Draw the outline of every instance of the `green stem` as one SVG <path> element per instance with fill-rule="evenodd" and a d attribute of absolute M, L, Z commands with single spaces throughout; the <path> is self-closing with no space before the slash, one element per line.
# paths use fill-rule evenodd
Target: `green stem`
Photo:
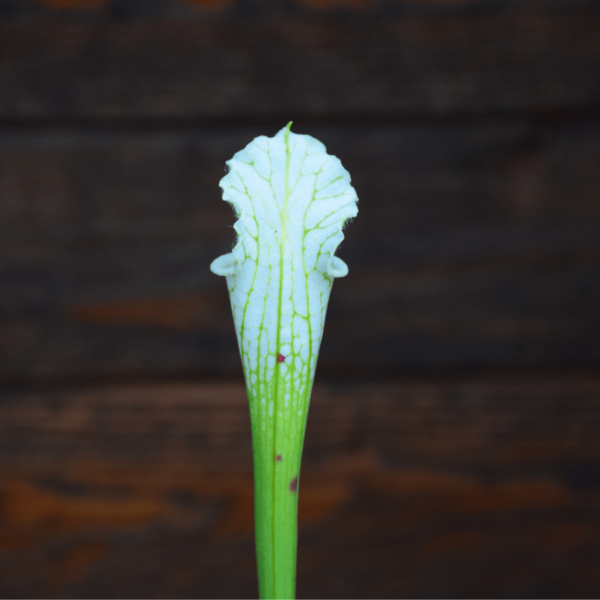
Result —
<path fill-rule="evenodd" d="M 258 399 L 251 398 L 255 491 L 255 520 L 259 591 L 260 599 L 291 599 L 295 596 L 298 498 L 300 463 L 310 394 L 304 394 L 301 411 L 282 410 L 268 418 L 268 422 L 260 422 L 260 410 L 252 410 Z M 278 394 L 280 401 L 287 392 L 282 384 Z M 275 401 L 275 405 L 281 407 L 283 403 Z"/>

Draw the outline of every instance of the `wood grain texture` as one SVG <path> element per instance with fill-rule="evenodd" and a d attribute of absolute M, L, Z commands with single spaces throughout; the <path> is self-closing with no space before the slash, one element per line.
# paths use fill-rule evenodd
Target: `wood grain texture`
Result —
<path fill-rule="evenodd" d="M 0 25 L 0 117 L 7 119 L 200 119 L 298 117 L 338 118 L 377 113 L 381 116 L 462 114 L 466 112 L 569 111 L 594 109 L 600 100 L 600 17 L 593 11 L 579 13 L 549 14 L 508 13 L 485 16 L 440 16 L 333 20 L 275 17 L 235 19 L 208 22 L 60 23 L 6 21 Z"/>
<path fill-rule="evenodd" d="M 518 118 L 478 125 L 298 126 L 296 131 L 320 138 L 351 172 L 360 200 L 358 218 L 350 225 L 340 253 L 350 266 L 350 276 L 335 283 L 318 371 L 325 376 L 353 373 L 358 377 L 416 368 L 594 368 L 600 357 L 600 214 L 598 201 L 600 146 L 597 126 L 531 126 Z M 220 198 L 218 185 L 225 161 L 265 128 L 217 126 L 163 132 L 89 131 L 5 132 L 0 141 L 0 285 L 8 292 L 0 296 L 0 375 L 5 382 L 46 378 L 204 374 L 216 377 L 241 374 L 225 283 L 208 271 L 209 262 L 232 246 L 232 212 Z"/>
<path fill-rule="evenodd" d="M 499 377 L 426 382 L 419 381 L 378 384 L 336 384 L 318 383 L 313 395 L 305 451 L 306 468 L 329 468 L 354 454 L 368 456 L 383 467 L 453 470 L 485 478 L 478 470 L 486 464 L 490 481 L 509 476 L 547 476 L 575 486 L 600 485 L 597 474 L 587 484 L 584 477 L 579 481 L 567 468 L 588 461 L 592 467 L 600 460 L 600 383 L 590 375 L 569 378 L 548 376 L 545 380 L 528 376 L 505 381 Z M 100 386 L 50 392 L 2 392 L 0 410 L 0 454 L 2 467 L 43 470 L 68 473 L 82 463 L 119 461 L 120 466 L 152 471 L 159 463 L 183 469 L 199 469 L 218 472 L 251 470 L 250 431 L 245 391 L 242 384 L 163 384 Z"/>
<path fill-rule="evenodd" d="M 600 382 L 596 379 L 527 378 L 520 381 L 466 380 L 375 385 L 318 385 L 313 396 L 300 489 L 299 597 L 596 597 L 600 498 Z M 251 597 L 255 595 L 252 537 L 252 487 L 248 414 L 243 386 L 194 383 L 158 386 L 106 386 L 48 393 L 3 393 L 0 404 L 0 466 L 3 509 L 0 518 L 0 594 L 12 597 Z"/>
<path fill-rule="evenodd" d="M 300 489 L 299 597 L 599 598 L 600 549 L 600 334 L 600 15 L 596 0 L 259 0 L 0 0 L 0 597 L 30 598 L 255 597 L 249 417 L 225 284 L 207 270 L 212 259 L 232 247 L 232 216 L 217 188 L 226 160 L 258 134 L 272 135 L 292 118 L 295 131 L 316 136 L 348 167 L 361 202 L 340 251 L 351 273 L 334 285 L 310 415 Z"/>

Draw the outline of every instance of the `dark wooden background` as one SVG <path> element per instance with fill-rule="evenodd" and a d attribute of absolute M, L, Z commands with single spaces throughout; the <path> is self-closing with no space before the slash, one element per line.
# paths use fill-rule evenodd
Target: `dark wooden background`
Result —
<path fill-rule="evenodd" d="M 225 283 L 208 271 L 211 260 L 231 247 L 233 218 L 218 189 L 225 161 L 257 135 L 273 135 L 291 119 L 296 132 L 317 136 L 350 170 L 361 208 L 339 252 L 351 274 L 334 285 L 309 420 L 300 497 L 299 598 L 600 597 L 600 3 L 588 0 L 0 0 L 0 596 L 20 598 L 255 597 L 249 419 Z"/>

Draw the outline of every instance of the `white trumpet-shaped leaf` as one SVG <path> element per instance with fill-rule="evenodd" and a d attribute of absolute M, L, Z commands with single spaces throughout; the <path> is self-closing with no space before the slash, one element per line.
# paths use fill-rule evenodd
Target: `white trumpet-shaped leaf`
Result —
<path fill-rule="evenodd" d="M 303 439 L 308 407 L 330 290 L 334 278 L 346 276 L 349 268 L 333 254 L 343 238 L 342 229 L 346 221 L 357 214 L 357 197 L 348 173 L 336 157 L 328 155 L 323 144 L 309 136 L 290 133 L 290 124 L 272 138 L 258 137 L 228 162 L 229 172 L 220 182 L 224 200 L 232 204 L 238 218 L 234 226 L 238 236 L 232 253 L 217 258 L 210 267 L 215 274 L 226 276 L 249 398 L 255 470 L 255 502 L 257 557 L 261 598 L 294 598 L 295 573 L 297 490 Z"/>

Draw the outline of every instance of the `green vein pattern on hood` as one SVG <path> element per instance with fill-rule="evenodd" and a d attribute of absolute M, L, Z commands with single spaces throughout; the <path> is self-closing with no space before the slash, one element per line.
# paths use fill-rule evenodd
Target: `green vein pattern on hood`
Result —
<path fill-rule="evenodd" d="M 271 416 L 275 410 L 274 401 L 278 389 L 283 392 L 281 410 L 304 411 L 298 399 L 310 393 L 322 334 L 327 304 L 333 279 L 347 275 L 348 267 L 334 253 L 343 238 L 342 228 L 346 220 L 357 215 L 357 195 L 350 182 L 350 177 L 337 158 L 327 154 L 323 144 L 310 136 L 291 133 L 289 124 L 272 138 L 258 137 L 228 162 L 229 172 L 220 182 L 224 200 L 232 204 L 238 219 L 234 226 L 238 236 L 232 253 L 219 257 L 210 267 L 215 274 L 226 276 L 237 335 L 249 392 L 254 399 L 259 398 L 264 411 Z"/>

